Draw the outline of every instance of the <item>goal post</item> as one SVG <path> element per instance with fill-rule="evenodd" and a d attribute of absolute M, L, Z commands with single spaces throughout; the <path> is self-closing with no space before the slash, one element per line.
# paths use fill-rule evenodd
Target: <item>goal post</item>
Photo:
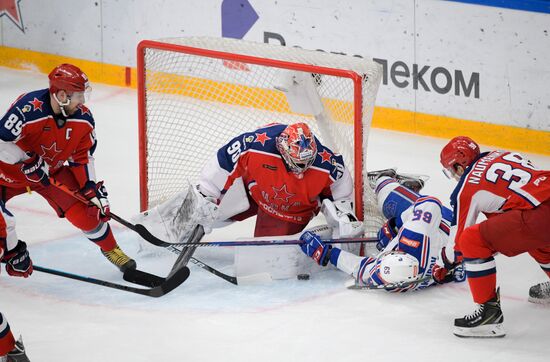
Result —
<path fill-rule="evenodd" d="M 224 38 L 193 37 L 164 39 L 155 41 L 145 40 L 139 43 L 137 50 L 140 188 L 140 206 L 142 211 L 155 206 L 185 189 L 188 183 L 196 182 L 201 169 L 221 146 L 240 133 L 249 132 L 266 124 L 306 122 L 322 143 L 341 154 L 354 179 L 355 204 L 358 217 L 371 224 L 366 231 L 372 233 L 382 221 L 376 209 L 374 195 L 367 178 L 367 146 L 375 99 L 381 81 L 382 67 L 372 60 L 289 47 Z"/>

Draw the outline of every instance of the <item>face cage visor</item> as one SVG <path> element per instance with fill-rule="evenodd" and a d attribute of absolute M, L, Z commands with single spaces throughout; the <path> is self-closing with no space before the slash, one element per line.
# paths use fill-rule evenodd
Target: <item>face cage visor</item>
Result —
<path fill-rule="evenodd" d="M 442 171 L 443 173 L 447 178 L 452 180 L 453 179 L 457 181 L 460 180 L 460 176 L 457 174 L 456 169 L 456 164 L 448 168 L 443 168 Z"/>

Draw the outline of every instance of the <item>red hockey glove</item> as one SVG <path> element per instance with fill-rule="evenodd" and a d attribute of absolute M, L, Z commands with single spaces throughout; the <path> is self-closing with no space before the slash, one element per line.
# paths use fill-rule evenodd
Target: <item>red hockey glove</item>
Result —
<path fill-rule="evenodd" d="M 50 184 L 49 179 L 49 167 L 40 156 L 34 153 L 29 154 L 30 158 L 22 162 L 21 169 L 22 172 L 29 181 L 33 183 L 40 183 L 45 186 L 47 186 Z"/>
<path fill-rule="evenodd" d="M 432 269 L 432 276 L 435 282 L 439 284 L 442 284 L 454 281 L 453 273 L 455 268 L 460 265 L 463 257 L 455 252 L 455 261 L 453 262 L 449 261 L 446 255 L 446 249 L 444 246 L 441 251 L 440 257 Z"/>
<path fill-rule="evenodd" d="M 109 202 L 107 198 L 108 194 L 106 189 L 102 181 L 96 183 L 92 181 L 88 181 L 84 187 L 80 192 L 89 202 L 88 210 L 88 214 L 95 217 L 102 222 L 106 222 L 110 220 L 110 207 Z"/>
<path fill-rule="evenodd" d="M 15 248 L 5 254 L 4 259 L 6 262 L 6 269 L 7 273 L 11 276 L 22 277 L 26 278 L 33 273 L 33 266 L 32 261 L 27 250 L 26 243 L 19 240 Z"/>
<path fill-rule="evenodd" d="M 332 247 L 321 242 L 321 240 L 317 234 L 307 231 L 300 236 L 300 240 L 304 242 L 300 244 L 300 247 L 304 253 L 315 260 L 318 264 L 322 266 L 326 266 L 330 259 L 331 251 Z"/>

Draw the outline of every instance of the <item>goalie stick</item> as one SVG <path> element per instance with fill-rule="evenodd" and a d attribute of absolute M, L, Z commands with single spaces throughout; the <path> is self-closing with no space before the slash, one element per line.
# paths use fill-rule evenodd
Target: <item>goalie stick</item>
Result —
<path fill-rule="evenodd" d="M 410 286 L 415 285 L 428 281 L 432 278 L 431 275 L 428 275 L 416 280 L 410 281 L 406 281 L 394 283 L 390 283 L 381 285 L 365 284 L 358 284 L 355 280 L 354 284 L 347 286 L 347 289 L 356 290 L 385 290 L 390 291 L 394 289 L 401 288 L 405 288 Z"/>
<path fill-rule="evenodd" d="M 49 268 L 36 265 L 33 265 L 33 270 L 62 277 L 111 288 L 133 293 L 157 298 L 167 294 L 180 285 L 189 277 L 190 272 L 188 268 L 184 266 L 184 267 L 174 270 L 167 276 L 161 284 L 148 289 L 138 288 L 98 279 Z"/>

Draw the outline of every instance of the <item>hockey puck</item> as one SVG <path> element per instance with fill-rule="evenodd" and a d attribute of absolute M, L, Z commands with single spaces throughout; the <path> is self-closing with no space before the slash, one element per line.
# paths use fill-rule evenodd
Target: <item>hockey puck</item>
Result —
<path fill-rule="evenodd" d="M 308 280 L 310 279 L 310 275 L 308 274 L 298 274 L 297 277 L 298 280 Z"/>

